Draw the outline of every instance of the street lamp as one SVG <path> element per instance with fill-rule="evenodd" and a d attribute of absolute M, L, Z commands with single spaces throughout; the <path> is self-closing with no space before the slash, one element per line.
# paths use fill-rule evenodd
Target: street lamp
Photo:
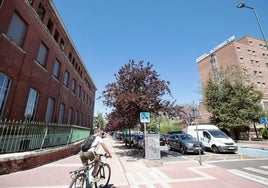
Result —
<path fill-rule="evenodd" d="M 200 114 L 197 108 L 195 107 L 193 107 L 191 112 L 190 113 L 191 118 L 193 118 L 195 123 L 197 136 L 197 140 L 199 144 L 199 162 L 201 166 L 202 164 L 202 160 L 201 153 L 200 148 L 201 150 L 201 143 L 199 137 L 198 128 L 197 119 L 200 115 Z"/>
<path fill-rule="evenodd" d="M 268 45 L 267 41 L 265 37 L 264 31 L 263 30 L 259 19 L 256 12 L 255 8 L 247 6 L 243 3 L 239 3 L 237 6 L 237 8 L 247 8 L 253 10 L 258 23 L 259 27 L 261 31 L 261 33 L 266 45 L 267 50 L 268 49 Z"/>

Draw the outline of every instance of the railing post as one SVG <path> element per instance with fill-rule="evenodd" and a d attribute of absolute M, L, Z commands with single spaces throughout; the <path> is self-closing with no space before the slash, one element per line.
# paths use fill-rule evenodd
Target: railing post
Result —
<path fill-rule="evenodd" d="M 46 125 L 45 133 L 43 138 L 42 143 L 40 149 L 42 149 L 44 145 L 46 137 L 47 137 L 48 127 L 48 125 Z"/>

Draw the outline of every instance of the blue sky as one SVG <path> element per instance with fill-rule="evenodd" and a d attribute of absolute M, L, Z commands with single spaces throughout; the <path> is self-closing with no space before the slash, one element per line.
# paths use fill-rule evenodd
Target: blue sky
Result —
<path fill-rule="evenodd" d="M 53 0 L 57 10 L 91 77 L 97 88 L 96 97 L 100 96 L 102 92 L 107 84 L 115 81 L 114 74 L 131 59 L 137 62 L 140 61 L 149 62 L 154 65 L 153 69 L 159 73 L 161 79 L 171 82 L 170 87 L 173 98 L 167 98 L 172 101 L 176 100 L 178 104 L 198 104 L 201 99 L 200 90 L 199 74 L 196 59 L 213 48 L 234 35 L 236 40 L 246 35 L 262 39 L 261 33 L 253 10 L 245 8 L 239 9 L 235 6 L 241 2 L 249 6 L 255 8 L 265 34 L 268 34 L 268 0 L 150 0 L 83 0 L 77 1 Z M 95 115 L 99 112 L 105 113 L 110 111 L 103 105 L 101 100 L 96 100 L 95 105 Z"/>

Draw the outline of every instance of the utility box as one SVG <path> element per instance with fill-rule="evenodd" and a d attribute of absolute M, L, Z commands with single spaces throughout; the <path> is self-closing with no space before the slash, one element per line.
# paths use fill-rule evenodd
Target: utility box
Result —
<path fill-rule="evenodd" d="M 160 135 L 158 134 L 153 134 L 147 133 L 145 137 L 145 158 L 148 159 L 160 159 Z"/>

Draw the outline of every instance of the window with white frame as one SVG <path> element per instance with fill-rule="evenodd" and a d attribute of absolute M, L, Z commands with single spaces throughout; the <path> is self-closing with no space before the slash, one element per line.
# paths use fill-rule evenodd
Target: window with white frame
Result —
<path fill-rule="evenodd" d="M 65 71 L 64 78 L 64 83 L 63 81 L 64 86 L 68 88 L 69 79 L 70 75 L 68 71 Z"/>
<path fill-rule="evenodd" d="M 55 76 L 58 80 L 59 78 L 61 64 L 56 60 L 55 59 L 53 71 L 53 76 Z"/>
<path fill-rule="evenodd" d="M 45 67 L 47 58 L 48 50 L 48 48 L 42 43 L 41 42 L 39 49 L 37 57 L 37 59 L 36 59 L 38 63 L 44 67 Z"/>
<path fill-rule="evenodd" d="M 11 81 L 7 76 L 1 73 L 0 74 L 0 119 L 2 119 L 4 108 L 6 101 L 10 85 Z"/>
<path fill-rule="evenodd" d="M 32 88 L 30 88 L 29 95 L 28 94 L 28 99 L 25 111 L 24 117 L 26 121 L 34 121 L 35 119 L 36 110 L 39 96 L 39 92 L 36 90 Z"/>
<path fill-rule="evenodd" d="M 75 93 L 76 85 L 76 80 L 74 78 L 72 81 L 71 90 L 74 94 Z"/>
<path fill-rule="evenodd" d="M 27 24 L 26 26 L 26 24 L 22 19 L 17 13 L 14 13 L 11 20 L 7 33 L 7 36 L 19 46 L 22 46 L 24 39 L 26 31 Z"/>
<path fill-rule="evenodd" d="M 54 106 L 55 100 L 53 98 L 49 98 L 48 100 L 47 107 L 46 111 L 45 122 L 48 123 L 52 122 L 52 117 Z"/>

